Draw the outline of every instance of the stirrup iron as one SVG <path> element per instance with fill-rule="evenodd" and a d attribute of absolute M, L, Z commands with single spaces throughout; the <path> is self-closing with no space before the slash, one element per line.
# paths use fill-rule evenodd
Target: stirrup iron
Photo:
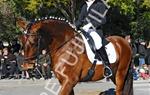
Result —
<path fill-rule="evenodd" d="M 103 76 L 106 78 L 108 78 L 112 76 L 112 71 L 109 66 L 106 66 L 105 64 L 104 69 Z M 107 77 L 105 74 L 105 69 L 107 69 L 111 72 L 110 73 Z"/>

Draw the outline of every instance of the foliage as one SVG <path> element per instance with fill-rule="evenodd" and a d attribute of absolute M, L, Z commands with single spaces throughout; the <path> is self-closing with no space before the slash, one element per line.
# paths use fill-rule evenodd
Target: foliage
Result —
<path fill-rule="evenodd" d="M 31 20 L 35 18 L 43 17 L 52 15 L 55 16 L 64 17 L 73 23 L 78 16 L 84 1 L 85 0 L 0 0 L 0 22 L 1 20 L 0 27 L 0 38 L 5 39 L 12 39 L 21 32 L 18 32 L 14 23 L 15 23 L 15 18 L 19 16 L 24 17 L 28 20 Z M 107 14 L 107 22 L 104 26 L 104 30 L 106 34 L 109 34 L 122 35 L 130 33 L 131 34 L 136 38 L 140 37 L 142 33 L 144 35 L 143 31 L 149 31 L 150 29 L 150 0 L 107 0 L 109 5 L 111 6 L 108 13 Z"/>
<path fill-rule="evenodd" d="M 139 26 L 141 26 L 139 27 L 139 30 L 142 30 L 142 33 L 146 40 L 150 40 L 150 12 L 144 12 L 141 17 L 141 15 L 139 20 Z M 145 32 L 145 33 L 144 33 Z M 147 32 L 147 33 L 146 32 Z M 148 33 L 149 32 L 149 33 Z M 145 34 L 145 35 L 144 35 Z"/>
<path fill-rule="evenodd" d="M 149 36 L 147 35 L 145 36 L 144 34 L 143 36 L 144 32 L 145 31 L 150 32 L 149 29 L 150 31 L 150 26 L 149 24 L 150 20 L 149 15 L 150 17 L 150 0 L 109 0 L 109 4 L 113 7 L 118 7 L 123 17 L 120 17 L 122 20 L 125 15 L 128 19 L 125 19 L 125 20 L 124 24 L 123 24 L 118 27 L 122 28 L 117 31 L 119 31 L 118 34 L 125 34 L 123 33 L 129 31 L 131 35 L 132 34 L 135 39 L 141 37 L 142 39 L 144 35 L 145 37 L 145 39 L 150 38 L 150 34 Z M 127 27 L 125 28 L 126 29 L 120 27 L 127 25 L 129 29 L 127 31 Z M 117 23 L 113 23 L 111 26 L 115 24 L 116 24 L 116 25 L 115 29 L 117 27 Z M 111 30 L 113 30 L 112 28 Z M 121 30 L 123 29 L 123 31 Z M 119 33 L 120 32 L 122 33 Z"/>
<path fill-rule="evenodd" d="M 145 12 L 141 15 L 143 16 L 140 16 L 139 23 L 141 27 L 140 26 L 141 30 L 143 30 L 146 28 L 149 28 L 150 30 L 150 12 Z"/>
<path fill-rule="evenodd" d="M 107 3 L 109 3 L 113 6 L 118 6 L 120 9 L 122 14 L 126 14 L 124 15 L 131 14 L 135 14 L 134 8 L 135 10 L 135 5 L 133 1 L 134 0 L 109 0 L 109 2 Z"/>
<path fill-rule="evenodd" d="M 56 15 L 58 12 L 58 15 L 62 15 L 68 19 L 70 19 L 70 15 L 69 13 L 71 10 L 70 5 L 72 0 L 71 1 L 69 0 L 29 0 L 25 1 L 22 1 L 23 5 L 24 5 L 23 8 L 20 8 L 24 10 L 26 14 L 29 14 L 25 17 L 29 19 L 36 18 L 44 16 L 50 15 L 52 14 L 53 16 L 55 12 Z M 19 1 L 16 0 L 15 4 L 16 3 Z"/>
<path fill-rule="evenodd" d="M 133 17 L 136 18 L 132 20 L 130 24 L 132 28 L 131 29 L 132 33 L 135 38 L 143 38 L 147 40 L 149 40 L 150 38 L 150 37 L 149 33 L 146 34 L 148 35 L 144 35 L 146 30 L 146 32 L 149 32 L 150 32 L 150 3 L 149 5 L 150 1 L 150 0 L 138 0 L 140 1 L 135 4 L 137 4 L 136 9 L 136 15 Z"/>
<path fill-rule="evenodd" d="M 150 0 L 144 0 L 143 4 L 142 5 L 143 7 L 150 8 Z"/>
<path fill-rule="evenodd" d="M 0 22 L 1 20 L 0 27 L 0 39 L 3 40 L 7 40 L 8 41 L 13 39 L 17 36 L 15 35 L 19 32 L 16 32 L 15 21 L 15 16 L 14 11 L 12 6 L 13 6 L 11 2 L 5 2 L 7 1 L 4 2 L 0 1 Z"/>

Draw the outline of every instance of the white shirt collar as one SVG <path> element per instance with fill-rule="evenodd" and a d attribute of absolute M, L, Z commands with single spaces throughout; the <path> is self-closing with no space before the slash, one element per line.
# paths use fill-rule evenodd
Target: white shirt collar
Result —
<path fill-rule="evenodd" d="M 87 12 L 89 8 L 92 4 L 93 4 L 95 0 L 91 0 L 93 1 L 86 1 L 87 7 Z"/>

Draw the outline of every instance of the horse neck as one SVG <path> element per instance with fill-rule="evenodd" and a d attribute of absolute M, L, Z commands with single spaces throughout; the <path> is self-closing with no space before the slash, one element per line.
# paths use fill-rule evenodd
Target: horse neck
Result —
<path fill-rule="evenodd" d="M 68 24 L 64 23 L 62 23 L 56 22 L 55 24 L 54 22 L 51 28 L 49 24 L 48 27 L 47 31 L 51 33 L 50 34 L 49 36 L 52 38 L 52 42 L 51 42 L 49 47 L 53 54 L 54 53 L 58 50 L 56 49 L 58 49 L 62 47 L 63 47 L 64 44 L 70 39 L 74 36 L 74 31 Z M 55 25 L 56 27 L 57 28 L 54 27 Z"/>
<path fill-rule="evenodd" d="M 51 24 L 47 23 L 47 24 L 43 26 L 43 31 L 41 32 L 48 32 L 43 34 L 45 34 L 43 38 L 46 40 L 49 40 L 50 37 L 52 39 L 52 43 L 51 41 L 48 46 L 50 53 L 50 54 L 52 58 L 53 61 L 55 54 L 56 56 L 57 50 L 59 53 L 59 49 L 62 49 L 65 44 L 67 44 L 72 37 L 73 39 L 74 35 L 74 29 L 73 29 L 66 23 L 62 23 L 57 22 L 53 23 L 49 23 Z M 52 65 L 54 65 L 53 63 L 55 62 L 52 62 Z"/>

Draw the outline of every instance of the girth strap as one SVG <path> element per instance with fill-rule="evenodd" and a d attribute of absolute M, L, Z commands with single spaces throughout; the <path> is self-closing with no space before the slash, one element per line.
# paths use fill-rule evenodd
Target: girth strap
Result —
<path fill-rule="evenodd" d="M 87 74 L 81 81 L 81 82 L 90 81 L 95 73 L 96 62 L 98 61 L 95 60 L 92 65 L 90 69 L 89 69 Z"/>

